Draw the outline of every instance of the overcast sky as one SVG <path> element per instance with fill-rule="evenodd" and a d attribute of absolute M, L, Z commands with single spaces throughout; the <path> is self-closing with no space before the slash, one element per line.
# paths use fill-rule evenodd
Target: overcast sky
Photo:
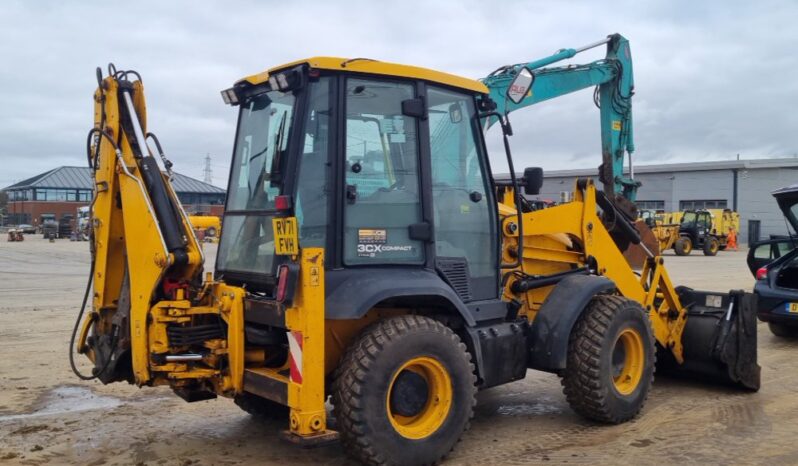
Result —
<path fill-rule="evenodd" d="M 218 93 L 239 78 L 288 61 L 315 55 L 370 58 L 419 65 L 479 79 L 500 65 L 542 58 L 561 48 L 581 46 L 618 31 L 629 38 L 634 61 L 636 93 L 633 102 L 637 164 L 742 158 L 798 157 L 798 3 L 794 1 L 574 1 L 504 2 L 362 1 L 187 2 L 169 1 L 99 2 L 3 1 L 0 7 L 0 188 L 60 165 L 85 165 L 85 136 L 91 125 L 95 67 L 112 61 L 121 69 L 138 69 L 145 82 L 150 130 L 158 135 L 178 172 L 201 179 L 205 153 L 212 155 L 213 184 L 225 186 L 234 133 L 235 109 L 224 105 Z M 598 111 L 593 105 L 590 89 L 511 114 L 516 135 L 511 139 L 518 168 L 535 165 L 548 169 L 595 167 L 600 163 Z M 502 147 L 493 133 L 489 145 L 495 172 L 504 168 Z M 582 63 L 603 57 L 603 48 L 575 58 Z"/>

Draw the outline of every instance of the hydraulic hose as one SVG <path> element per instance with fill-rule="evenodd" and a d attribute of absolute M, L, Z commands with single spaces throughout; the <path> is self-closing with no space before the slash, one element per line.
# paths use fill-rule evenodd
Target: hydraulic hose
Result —
<path fill-rule="evenodd" d="M 109 366 L 113 358 L 113 348 L 116 344 L 116 338 L 115 333 L 110 346 L 112 348 L 106 360 L 99 371 L 94 371 L 94 374 L 90 376 L 82 374 L 77 367 L 74 359 L 75 349 L 75 342 L 80 324 L 82 322 L 92 285 L 95 268 L 95 253 L 94 249 L 93 232 L 90 239 L 91 262 L 89 274 L 81 306 L 73 328 L 68 349 L 68 356 L 71 369 L 76 376 L 82 380 L 92 380 L 99 377 Z M 97 171 L 97 161 L 99 154 L 99 150 L 100 140 L 98 140 L 96 149 L 94 154 L 92 154 L 91 147 L 92 138 L 96 133 L 105 138 L 118 152 L 118 147 L 115 141 L 106 133 L 99 128 L 94 127 L 90 130 L 87 137 L 87 152 L 88 164 L 92 171 Z M 90 216 L 93 209 L 96 198 L 95 194 L 89 207 Z"/>
<path fill-rule="evenodd" d="M 101 372 L 90 376 L 82 374 L 77 367 L 74 358 L 75 342 L 78 330 L 82 321 L 92 284 L 92 280 L 94 271 L 94 260 L 92 260 L 90 267 L 90 272 L 79 313 L 74 325 L 72 332 L 68 351 L 70 367 L 75 375 L 82 380 L 91 380 L 97 378 Z M 110 356 L 104 365 L 103 371 L 110 362 Z"/>

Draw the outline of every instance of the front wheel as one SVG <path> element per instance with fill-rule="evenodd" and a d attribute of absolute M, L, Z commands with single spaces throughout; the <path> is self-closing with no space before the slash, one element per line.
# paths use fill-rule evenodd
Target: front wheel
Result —
<path fill-rule="evenodd" d="M 636 416 L 642 408 L 653 380 L 655 361 L 654 337 L 648 316 L 638 302 L 613 295 L 601 295 L 593 298 L 575 325 L 570 337 L 566 368 L 562 382 L 567 400 L 576 413 L 593 420 L 615 424 L 624 422 Z"/>
<path fill-rule="evenodd" d="M 715 256 L 718 252 L 720 248 L 720 244 L 717 238 L 711 237 L 706 239 L 704 244 L 703 251 L 704 255 L 709 256 Z"/>
<path fill-rule="evenodd" d="M 690 254 L 693 248 L 692 242 L 689 237 L 681 237 L 674 243 L 674 250 L 677 256 L 685 256 Z"/>
<path fill-rule="evenodd" d="M 423 316 L 405 315 L 382 320 L 364 330 L 347 351 L 338 368 L 332 391 L 334 410 L 343 444 L 348 452 L 361 462 L 373 465 L 408 465 L 437 464 L 451 451 L 469 425 L 475 403 L 476 381 L 473 364 L 460 338 L 440 322 Z"/>

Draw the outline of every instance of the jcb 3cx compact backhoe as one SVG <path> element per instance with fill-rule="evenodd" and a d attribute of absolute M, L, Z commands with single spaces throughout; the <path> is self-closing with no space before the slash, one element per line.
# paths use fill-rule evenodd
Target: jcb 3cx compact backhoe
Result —
<path fill-rule="evenodd" d="M 226 103 L 240 108 L 222 232 L 214 272 L 203 276 L 203 253 L 170 183 L 171 166 L 147 125 L 142 81 L 138 73 L 110 68 L 95 94 L 95 123 L 87 142 L 96 191 L 91 206 L 92 279 L 83 303 L 92 302 L 87 318 L 76 321 L 73 344 L 95 364 L 90 378 L 149 386 L 167 385 L 188 402 L 225 395 L 249 413 L 286 420 L 285 439 L 308 446 L 340 437 L 350 455 L 367 464 L 428 464 L 443 459 L 470 424 L 477 391 L 524 378 L 529 368 L 560 374 L 567 400 L 576 412 L 600 422 L 621 423 L 639 414 L 652 383 L 656 352 L 671 367 L 755 390 L 759 387 L 754 310 L 749 294 L 700 292 L 672 286 L 661 258 L 649 254 L 638 276 L 621 253 L 641 240 L 631 221 L 636 181 L 623 175 L 624 154 L 631 151 L 631 64 L 627 40 L 615 34 L 595 45 L 607 44 L 607 58 L 584 66 L 544 68 L 579 51 L 570 48 L 536 62 L 503 67 L 480 82 L 426 69 L 362 59 L 314 58 L 297 61 L 243 79 L 222 94 Z M 520 193 L 539 190 L 542 172 L 532 167 L 516 178 L 509 150 L 509 111 L 595 84 L 602 124 L 602 191 L 589 179 L 576 180 L 573 202 L 533 212 Z M 493 180 L 482 131 L 499 122 L 512 175 L 510 181 Z M 334 407 L 334 431 L 328 425 L 325 403 L 329 396 Z"/>

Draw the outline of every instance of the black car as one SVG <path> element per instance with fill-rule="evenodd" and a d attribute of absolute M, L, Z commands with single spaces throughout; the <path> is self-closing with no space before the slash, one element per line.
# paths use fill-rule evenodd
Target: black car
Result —
<path fill-rule="evenodd" d="M 768 240 L 759 242 L 750 247 L 747 259 L 748 266 L 757 279 L 754 290 L 758 300 L 758 319 L 767 323 L 773 334 L 782 337 L 798 337 L 798 247 L 798 239 L 788 229 L 788 235 L 772 237 Z M 794 231 L 798 231 L 798 184 L 772 192 L 787 221 Z"/>

